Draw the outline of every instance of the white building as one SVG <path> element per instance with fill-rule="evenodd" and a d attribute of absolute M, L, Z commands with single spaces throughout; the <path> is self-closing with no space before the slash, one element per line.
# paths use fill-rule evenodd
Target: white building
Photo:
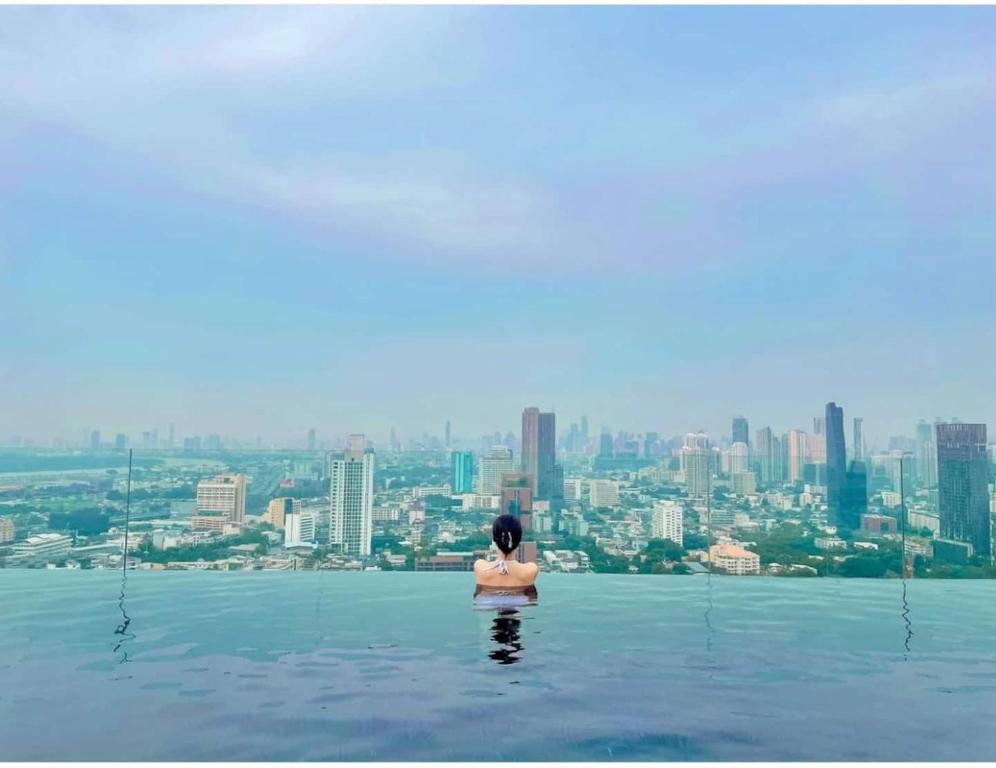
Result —
<path fill-rule="evenodd" d="M 563 498 L 567 501 L 580 501 L 582 493 L 582 479 L 570 478 L 572 479 L 565 479 L 563 485 Z"/>
<path fill-rule="evenodd" d="M 478 472 L 476 480 L 478 494 L 486 496 L 501 495 L 501 480 L 502 474 L 514 471 L 513 459 L 511 450 L 502 446 L 495 446 L 489 455 L 480 457 L 478 461 Z"/>
<path fill-rule="evenodd" d="M 754 472 L 748 471 L 736 471 L 731 474 L 731 484 L 733 493 L 740 495 L 754 495 L 756 492 L 756 476 Z"/>
<path fill-rule="evenodd" d="M 683 506 L 678 502 L 666 500 L 655 502 L 653 518 L 653 537 L 659 539 L 668 539 L 678 544 L 683 544 Z"/>
<path fill-rule="evenodd" d="M 483 509 L 496 510 L 500 508 L 501 497 L 497 495 L 463 494 L 461 497 L 461 509 L 464 511 L 469 511 L 477 509 Z"/>
<path fill-rule="evenodd" d="M 343 554 L 365 557 L 371 555 L 373 494 L 374 454 L 370 452 L 357 452 L 355 448 L 365 443 L 362 435 L 351 435 L 350 440 L 351 449 L 330 461 L 330 524 L 329 543 Z"/>
<path fill-rule="evenodd" d="M 612 507 L 619 504 L 618 482 L 610 480 L 593 480 L 589 482 L 590 505 L 593 507 Z"/>
<path fill-rule="evenodd" d="M 285 516 L 284 539 L 284 546 L 291 546 L 309 544 L 313 544 L 315 540 L 316 526 L 316 519 L 314 514 L 309 512 L 294 512 Z"/>
<path fill-rule="evenodd" d="M 680 458 L 686 485 L 689 495 L 694 496 L 703 496 L 708 492 L 710 478 L 712 457 L 708 437 L 704 432 L 688 433 L 685 438 L 685 444 L 682 448 Z"/>
<path fill-rule="evenodd" d="M 885 491 L 881 491 L 882 505 L 887 508 L 898 508 L 902 502 L 902 498 L 900 492 L 890 491 Z"/>
<path fill-rule="evenodd" d="M 760 573 L 760 559 L 758 555 L 739 546 L 731 544 L 717 544 L 711 546 L 709 552 L 711 562 L 717 567 L 732 575 L 751 575 Z"/>
<path fill-rule="evenodd" d="M 747 472 L 749 469 L 749 449 L 747 444 L 743 442 L 735 442 L 731 447 L 729 456 L 730 460 L 729 470 L 731 475 L 740 472 Z"/>
<path fill-rule="evenodd" d="M 0 517 L 0 544 L 10 542 L 14 540 L 16 531 L 12 516 Z"/>
<path fill-rule="evenodd" d="M 244 522 L 245 516 L 246 488 L 246 478 L 244 474 L 218 476 L 211 480 L 201 480 L 197 486 L 197 509 L 198 515 L 223 515 L 231 522 L 240 524 Z"/>
<path fill-rule="evenodd" d="M 13 545 L 12 553 L 8 559 L 9 564 L 24 567 L 39 566 L 65 559 L 69 554 L 73 543 L 69 536 L 56 533 L 44 533 L 31 536 L 24 540 Z"/>
<path fill-rule="evenodd" d="M 448 485 L 426 486 L 422 486 L 416 487 L 413 491 L 414 498 L 421 499 L 430 496 L 445 496 L 449 497 L 451 494 L 451 487 Z"/>

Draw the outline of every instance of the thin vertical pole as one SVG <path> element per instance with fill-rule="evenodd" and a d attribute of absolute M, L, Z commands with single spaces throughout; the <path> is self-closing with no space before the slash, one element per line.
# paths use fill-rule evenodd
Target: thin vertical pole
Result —
<path fill-rule="evenodd" d="M 126 518 L 122 567 L 124 575 L 127 568 L 128 545 L 130 522 L 130 494 L 132 470 L 132 458 L 133 450 L 129 449 L 128 473 L 126 491 Z"/>

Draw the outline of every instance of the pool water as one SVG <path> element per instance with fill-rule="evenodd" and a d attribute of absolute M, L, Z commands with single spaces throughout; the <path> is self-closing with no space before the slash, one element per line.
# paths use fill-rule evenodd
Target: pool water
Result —
<path fill-rule="evenodd" d="M 121 600 L 121 575 L 102 571 L 0 571 L 0 760 L 820 760 L 996 760 L 993 715 L 996 710 L 996 584 L 984 582 L 579 575 L 542 575 L 537 605 L 474 610 L 470 574 L 287 572 L 130 572 Z"/>

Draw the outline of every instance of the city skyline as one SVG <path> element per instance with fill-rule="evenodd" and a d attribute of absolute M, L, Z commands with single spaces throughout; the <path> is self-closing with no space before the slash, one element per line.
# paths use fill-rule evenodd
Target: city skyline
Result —
<path fill-rule="evenodd" d="M 523 402 L 625 428 L 726 431 L 730 413 L 746 412 L 752 424 L 804 428 L 830 399 L 865 417 L 868 441 L 906 432 L 912 420 L 954 413 L 974 422 L 996 423 L 996 406 L 984 385 L 994 379 L 996 259 L 989 154 L 996 121 L 987 72 L 996 37 L 992 8 L 8 8 L 0 12 L 1 103 L 0 266 L 0 399 L 0 434 L 44 438 L 85 426 L 134 433 L 165 417 L 178 429 L 288 439 L 305 430 L 419 433 L 448 418 L 463 436 L 517 423 Z M 499 350 L 516 349 L 515 379 L 496 374 Z"/>

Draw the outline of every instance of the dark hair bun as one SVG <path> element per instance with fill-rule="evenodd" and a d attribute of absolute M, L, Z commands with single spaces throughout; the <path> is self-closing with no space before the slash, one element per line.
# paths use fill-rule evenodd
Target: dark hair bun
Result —
<path fill-rule="evenodd" d="M 503 514 L 496 518 L 492 526 L 493 540 L 496 545 L 506 556 L 517 548 L 522 538 L 522 527 L 518 518 L 510 514 Z"/>

